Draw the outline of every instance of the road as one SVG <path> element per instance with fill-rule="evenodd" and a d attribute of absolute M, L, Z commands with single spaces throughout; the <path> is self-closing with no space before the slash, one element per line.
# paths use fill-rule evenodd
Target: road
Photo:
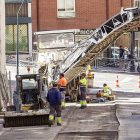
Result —
<path fill-rule="evenodd" d="M 140 110 L 139 112 L 140 104 L 140 94 L 134 93 L 136 94 L 121 92 L 123 93 L 116 93 L 116 101 L 114 102 L 98 103 L 91 104 L 93 103 L 88 104 L 88 108 L 84 110 L 79 109 L 80 105 L 81 104 L 71 103 L 67 103 L 67 108 L 63 111 L 62 116 L 62 126 L 58 127 L 59 126 L 54 125 L 50 128 L 46 126 L 23 127 L 11 128 L 4 128 L 3 131 L 0 131 L 0 140 L 10 139 L 15 140 L 21 139 L 28 140 L 47 140 L 45 139 L 52 140 L 140 140 L 140 135 L 139 131 L 140 125 Z"/>
<path fill-rule="evenodd" d="M 101 87 L 99 88 L 103 87 L 103 84 L 106 83 L 107 83 L 108 86 L 113 89 L 113 91 L 129 92 L 130 93 L 140 93 L 140 88 L 138 88 L 138 82 L 140 74 L 139 75 L 137 74 L 123 74 L 125 73 L 120 74 L 114 73 L 107 73 L 97 72 L 93 72 L 95 76 L 94 79 L 94 87 Z M 116 80 L 118 74 L 119 86 L 119 88 L 116 87 Z"/>
<path fill-rule="evenodd" d="M 116 98 L 115 102 L 112 102 L 88 104 L 88 108 L 84 110 L 79 109 L 80 104 L 72 103 L 67 103 L 67 108 L 63 111 L 62 116 L 63 123 L 61 127 L 57 127 L 56 124 L 50 128 L 46 126 L 23 127 L 11 128 L 4 128 L 0 133 L 0 140 L 10 139 L 15 140 L 21 139 L 28 140 L 34 140 L 32 139 L 39 140 L 37 139 L 44 140 L 75 140 L 140 140 L 139 127 L 140 129 L 140 110 L 139 112 L 140 104 L 140 89 L 137 87 L 139 75 L 131 74 L 124 74 L 108 73 L 94 72 L 95 77 L 94 78 L 94 88 L 88 90 L 92 98 L 99 89 L 102 89 L 102 84 L 107 83 L 109 87 L 111 87 L 115 93 Z M 7 66 L 7 69 L 11 71 L 12 75 L 12 90 L 15 86 L 15 80 L 16 68 L 12 66 Z M 20 74 L 26 74 L 27 72 L 26 68 L 20 66 Z M 115 88 L 117 74 L 119 77 L 119 88 Z M 32 68 L 31 71 L 32 74 Z"/>
<path fill-rule="evenodd" d="M 95 72 L 91 72 L 94 73 L 94 88 L 97 87 L 98 87 L 102 88 L 104 83 L 107 83 L 109 87 L 111 87 L 114 91 L 129 92 L 133 92 L 131 93 L 135 92 L 140 93 L 140 89 L 138 87 L 138 82 L 140 74 L 139 75 L 137 74 L 131 74 L 121 73 L 123 74 L 111 73 Z M 16 67 L 14 66 L 7 66 L 7 71 L 11 71 L 11 78 L 13 82 L 12 81 L 12 86 L 15 87 L 15 83 Z M 28 74 L 27 68 L 25 67 L 19 67 L 19 74 Z M 119 80 L 119 88 L 116 88 L 116 78 L 118 74 Z M 33 73 L 33 70 L 32 67 L 30 73 Z"/>

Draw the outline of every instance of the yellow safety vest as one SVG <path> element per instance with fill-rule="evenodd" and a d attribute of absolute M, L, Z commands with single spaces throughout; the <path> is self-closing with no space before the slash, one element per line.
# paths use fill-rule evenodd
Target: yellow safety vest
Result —
<path fill-rule="evenodd" d="M 87 80 L 84 78 L 80 80 L 80 83 L 83 83 L 80 85 L 86 85 L 87 84 Z"/>
<path fill-rule="evenodd" d="M 108 87 L 106 85 L 103 89 L 105 94 L 106 93 L 107 93 L 108 88 L 110 90 L 112 90 Z"/>

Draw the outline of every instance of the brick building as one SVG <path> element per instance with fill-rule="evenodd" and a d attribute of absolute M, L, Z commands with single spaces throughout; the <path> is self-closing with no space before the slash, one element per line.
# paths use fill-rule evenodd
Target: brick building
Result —
<path fill-rule="evenodd" d="M 96 0 L 48 0 L 36 0 L 32 1 L 32 18 L 33 28 L 33 32 L 40 31 L 49 30 L 53 30 L 72 29 L 94 29 L 98 27 L 109 18 L 120 11 L 121 7 L 130 7 L 130 0 L 100 0 L 102 1 Z M 68 5 L 71 9 L 66 11 L 65 9 L 67 5 L 65 6 L 63 8 L 63 4 L 58 4 L 61 2 L 66 2 L 70 5 Z"/>
<path fill-rule="evenodd" d="M 131 0 L 79 0 L 33 0 L 32 3 L 32 15 L 33 33 L 39 31 L 63 30 L 70 29 L 80 29 L 80 32 L 77 34 L 75 34 L 75 40 L 76 42 L 87 37 L 92 31 L 98 27 L 108 19 L 117 13 L 121 11 L 121 7 L 126 8 L 131 7 Z M 125 34 L 120 38 L 113 44 L 114 47 L 118 47 L 121 43 L 126 49 L 130 48 L 130 33 L 126 33 L 128 34 Z M 140 35 L 138 31 L 135 34 L 135 40 L 136 52 L 138 56 L 140 55 L 139 42 Z M 138 0 L 134 0 L 133 6 L 140 6 L 140 1 Z M 136 28 L 136 32 L 140 29 Z"/>

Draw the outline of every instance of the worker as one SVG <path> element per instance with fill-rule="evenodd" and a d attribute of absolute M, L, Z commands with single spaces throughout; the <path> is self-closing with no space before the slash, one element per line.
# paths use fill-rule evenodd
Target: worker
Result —
<path fill-rule="evenodd" d="M 103 93 L 104 91 L 103 96 L 106 96 L 107 94 L 107 96 L 112 94 L 112 89 L 110 87 L 109 88 L 105 82 L 103 85 Z"/>
<path fill-rule="evenodd" d="M 98 98 L 102 98 L 103 97 L 101 92 L 100 89 L 98 93 L 97 91 L 96 97 Z"/>
<path fill-rule="evenodd" d="M 84 72 L 81 76 L 81 79 L 79 83 L 78 84 L 80 85 L 81 97 L 81 102 L 80 100 L 81 107 L 79 108 L 83 109 L 87 107 L 86 96 L 86 86 L 87 80 L 85 78 L 86 74 Z"/>
<path fill-rule="evenodd" d="M 61 126 L 61 94 L 59 90 L 58 89 L 58 84 L 54 83 L 53 86 L 53 88 L 48 91 L 47 98 L 48 103 L 49 101 L 50 106 L 50 110 L 49 119 L 48 126 L 50 127 L 52 124 L 54 120 L 54 115 L 56 111 L 57 115 L 57 125 L 60 126 Z"/>
<path fill-rule="evenodd" d="M 61 104 L 63 110 L 65 107 L 65 101 L 66 87 L 67 81 L 66 80 L 63 73 L 60 73 L 59 87 L 58 85 L 58 87 L 61 93 Z"/>
<path fill-rule="evenodd" d="M 106 97 L 103 97 L 103 95 L 100 90 L 99 90 L 96 95 L 98 101 L 100 102 L 104 102 L 106 99 Z"/>

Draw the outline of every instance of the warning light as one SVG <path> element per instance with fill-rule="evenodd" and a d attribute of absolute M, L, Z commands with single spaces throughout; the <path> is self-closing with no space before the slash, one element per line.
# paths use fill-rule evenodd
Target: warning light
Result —
<path fill-rule="evenodd" d="M 30 71 L 30 66 L 27 66 L 27 70 Z"/>

